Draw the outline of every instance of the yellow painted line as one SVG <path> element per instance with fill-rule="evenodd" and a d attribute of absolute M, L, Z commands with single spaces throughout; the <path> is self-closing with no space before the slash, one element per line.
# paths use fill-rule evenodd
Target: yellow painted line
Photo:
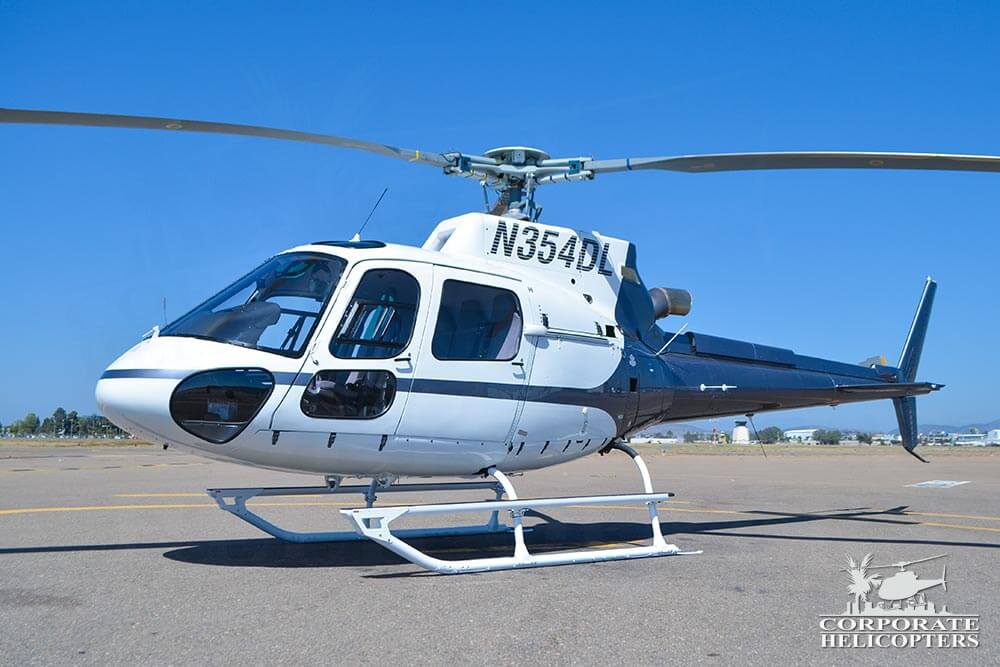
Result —
<path fill-rule="evenodd" d="M 97 511 L 182 509 L 218 508 L 215 503 L 178 503 L 176 504 L 148 504 L 73 506 L 26 508 L 0 509 L 0 516 L 23 514 Z M 346 503 L 324 502 L 301 502 L 297 503 L 279 502 L 253 503 L 254 507 L 307 507 L 330 506 L 341 507 Z"/>
<path fill-rule="evenodd" d="M 196 493 L 197 492 L 183 493 L 122 493 L 114 494 L 114 497 L 125 498 L 169 498 L 192 497 L 205 497 L 208 495 L 204 492 Z"/>
<path fill-rule="evenodd" d="M 217 508 L 216 503 L 200 503 L 94 505 L 0 509 L 0 516 L 47 513 L 140 510 L 193 509 Z M 256 507 L 338 507 L 353 506 L 358 503 L 322 501 L 276 502 L 249 502 Z M 925 521 L 917 521 L 914 525 L 986 532 L 1000 532 L 1000 527 L 988 527 Z M 668 511 L 702 514 L 717 514 L 747 516 L 759 516 L 755 514 L 740 511 L 703 508 L 668 508 Z M 568 508 L 579 509 L 594 509 L 605 508 L 634 510 L 642 507 L 627 505 L 606 505 L 602 506 L 584 505 L 569 505 Z M 202 494 L 192 493 L 190 494 L 172 494 L 175 496 L 198 497 Z M 939 515 L 975 518 L 989 518 L 969 515 Z M 826 518 L 834 519 L 851 517 L 839 517 L 835 515 Z M 391 507 L 400 505 L 384 504 L 381 507 Z M 150 495 L 152 494 L 131 494 L 136 496 Z M 814 515 L 819 519 L 825 515 Z M 122 497 L 130 494 L 117 494 Z M 630 543 L 617 543 L 624 546 Z"/>
<path fill-rule="evenodd" d="M 667 501 L 666 504 L 659 504 L 658 509 L 659 512 L 682 512 L 695 513 L 722 514 L 746 516 L 757 516 L 754 514 L 731 510 L 719 510 L 699 508 L 679 508 L 671 507 L 673 501 Z M 573 509 L 589 509 L 593 510 L 606 509 L 626 509 L 630 510 L 643 508 L 644 504 L 628 505 L 606 505 L 567 505 L 562 507 Z"/>
<path fill-rule="evenodd" d="M 205 497 L 207 494 L 203 492 L 160 492 L 158 493 L 122 493 L 114 494 L 114 497 L 123 498 L 174 498 Z M 629 509 L 642 508 L 642 504 L 634 505 L 608 505 L 596 506 L 574 505 L 564 506 L 577 509 L 606 507 L 622 509 Z M 268 496 L 281 498 L 298 497 L 303 497 L 295 494 L 290 495 Z M 668 501 L 671 506 L 678 503 L 688 504 L 690 501 L 672 501 Z M 384 503 L 379 503 L 379 506 L 388 506 Z M 678 508 L 676 511 L 685 511 Z M 398 505 L 405 505 L 405 503 L 401 503 Z M 661 508 L 666 507 L 661 504 Z"/>
<path fill-rule="evenodd" d="M 87 471 L 128 470 L 159 468 L 175 468 L 199 465 L 211 465 L 213 461 L 197 461 L 193 462 L 161 463 L 142 464 L 115 466 L 76 466 L 58 467 L 14 468 L 0 468 L 0 474 L 6 474 L 23 475 L 27 473 L 42 473 Z"/>
<path fill-rule="evenodd" d="M 700 514 L 719 514 L 749 516 L 760 516 L 759 514 L 729 510 L 718 510 L 703 508 L 677 508 L 665 507 L 661 506 L 661 511 L 672 512 L 684 512 Z M 1000 528 L 992 527 L 986 527 L 923 521 L 917 521 L 912 525 L 917 525 L 987 532 L 1000 532 Z M 968 515 L 954 515 L 907 512 L 901 516 L 918 515 L 990 520 L 997 518 Z M 621 506 L 617 505 L 591 506 L 566 506 L 578 509 L 598 509 L 602 508 L 635 509 L 637 506 Z M 850 520 L 851 516 L 825 515 L 800 515 L 809 517 Z"/>
<path fill-rule="evenodd" d="M 991 527 L 973 526 L 957 524 L 952 524 L 933 522 L 919 522 L 918 525 L 939 527 L 948 528 L 968 530 L 991 532 L 1000 532 L 1000 528 L 996 527 Z"/>
<path fill-rule="evenodd" d="M 937 513 L 915 512 L 906 511 L 901 514 L 904 516 L 922 516 L 946 518 L 955 518 L 975 520 L 994 521 L 1000 521 L 1000 517 L 975 515 L 955 514 Z"/>
<path fill-rule="evenodd" d="M 747 516 L 758 516 L 756 514 L 731 510 L 717 510 L 701 508 L 673 508 L 669 506 L 663 509 L 668 512 L 682 512 L 697 513 L 720 514 Z"/>
<path fill-rule="evenodd" d="M 175 503 L 171 504 L 137 504 L 66 506 L 0 509 L 0 516 L 23 514 L 93 511 L 104 511 L 158 509 L 182 509 L 217 508 L 215 503 Z M 256 507 L 317 507 L 321 506 L 344 507 L 357 506 L 358 502 L 314 501 L 286 502 L 261 502 L 250 499 L 247 504 Z M 669 511 L 698 513 L 741 515 L 751 516 L 747 513 L 727 510 L 721 510 L 686 508 L 674 508 Z M 597 509 L 604 508 L 634 510 L 641 509 L 643 505 L 605 505 L 601 506 L 583 505 L 568 505 L 567 508 L 576 509 Z M 206 494 L 193 493 L 179 494 L 115 494 L 119 497 L 202 497 Z M 380 507 L 406 506 L 404 504 L 380 503 Z M 297 496 L 278 496 L 287 498 Z"/>
<path fill-rule="evenodd" d="M 170 505 L 120 505 L 86 506 L 43 507 L 29 508 L 0 509 L 0 516 L 22 514 L 45 513 L 74 512 L 116 510 L 161 509 L 180 509 L 210 507 L 216 507 L 215 505 L 205 504 L 172 504 Z"/>

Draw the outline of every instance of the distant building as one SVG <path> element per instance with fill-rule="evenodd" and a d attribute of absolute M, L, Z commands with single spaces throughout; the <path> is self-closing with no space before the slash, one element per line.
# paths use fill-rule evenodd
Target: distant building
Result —
<path fill-rule="evenodd" d="M 951 444 L 951 435 L 942 431 L 932 431 L 925 434 L 920 434 L 920 439 L 922 444 L 933 445 L 947 445 Z"/>
<path fill-rule="evenodd" d="M 961 434 L 954 434 L 952 441 L 952 444 L 956 446 L 985 446 L 987 443 L 987 434 L 983 433 L 963 433 Z"/>
<path fill-rule="evenodd" d="M 747 421 L 735 421 L 735 425 L 732 434 L 732 444 L 750 444 L 750 437 L 749 430 L 747 427 Z"/>
<path fill-rule="evenodd" d="M 656 445 L 677 444 L 680 440 L 675 437 L 670 437 L 655 435 L 651 436 L 645 436 L 633 437 L 629 439 L 629 442 L 633 444 L 651 444 Z"/>
<path fill-rule="evenodd" d="M 986 440 L 986 444 L 994 446 L 1000 446 L 1000 429 L 993 429 L 988 432 Z"/>
<path fill-rule="evenodd" d="M 812 428 L 814 429 L 796 429 L 784 431 L 783 436 L 784 440 L 794 442 L 813 443 L 815 434 L 818 429 Z"/>

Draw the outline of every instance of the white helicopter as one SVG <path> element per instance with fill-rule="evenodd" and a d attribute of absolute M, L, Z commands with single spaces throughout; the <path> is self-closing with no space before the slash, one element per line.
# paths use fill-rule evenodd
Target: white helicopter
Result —
<path fill-rule="evenodd" d="M 156 327 L 108 367 L 96 385 L 99 409 L 117 425 L 150 441 L 192 450 L 204 456 L 271 469 L 324 475 L 323 486 L 208 490 L 220 507 L 279 538 L 299 542 L 370 539 L 420 566 L 446 574 L 689 553 L 663 540 L 656 507 L 673 494 L 654 491 L 644 462 L 624 441 L 634 432 L 667 421 L 880 399 L 893 400 L 907 452 L 917 445 L 915 397 L 941 388 L 915 379 L 936 286 L 928 279 L 897 367 L 880 358 L 849 364 L 798 355 L 790 350 L 694 333 L 664 332 L 655 321 L 690 310 L 691 296 L 685 290 L 646 287 L 640 277 L 633 243 L 599 233 L 540 223 L 535 194 L 539 185 L 592 179 L 605 173 L 652 169 L 699 173 L 731 170 L 841 168 L 1000 171 L 999 157 L 937 154 L 816 152 L 730 154 L 596 160 L 589 157 L 553 158 L 537 148 L 506 147 L 475 155 L 404 149 L 341 137 L 260 127 L 151 117 L 0 109 L 0 123 L 37 123 L 231 134 L 317 143 L 372 152 L 438 168 L 446 173 L 476 180 L 500 193 L 490 213 L 470 213 L 440 222 L 420 248 L 363 240 L 314 242 L 281 252 L 163 329 Z M 648 546 L 532 554 L 524 543 L 523 512 L 552 506 L 646 503 L 652 530 Z M 642 477 L 643 493 L 561 498 L 520 499 L 507 475 L 614 450 L 631 455 Z M 296 533 L 274 525 L 247 507 L 247 499 L 271 495 L 322 495 L 363 493 L 366 506 L 342 510 L 355 532 Z M 512 556 L 442 561 L 407 542 L 412 537 L 510 530 L 515 541 Z M 464 491 L 495 490 L 496 501 L 381 507 L 374 505 L 377 494 L 395 491 Z M 489 512 L 485 526 L 392 531 L 391 523 L 399 517 L 458 512 Z M 491 477 L 496 481 L 397 483 L 399 476 Z M 371 478 L 369 484 L 343 485 L 344 477 Z M 510 511 L 512 527 L 498 521 L 501 511 Z"/>
<path fill-rule="evenodd" d="M 916 573 L 906 569 L 912 565 L 946 557 L 947 553 L 906 562 L 900 562 L 879 566 L 870 566 L 869 569 L 879 569 L 898 568 L 898 572 L 890 577 L 882 579 L 880 575 L 875 575 L 878 579 L 878 596 L 883 600 L 893 603 L 900 603 L 901 607 L 904 600 L 911 600 L 924 591 L 940 586 L 947 592 L 947 573 L 946 564 L 943 568 L 940 579 L 919 579 Z"/>

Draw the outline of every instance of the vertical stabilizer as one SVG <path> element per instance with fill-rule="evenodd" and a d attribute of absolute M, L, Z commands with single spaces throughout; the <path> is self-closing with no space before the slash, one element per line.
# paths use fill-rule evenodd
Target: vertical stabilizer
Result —
<path fill-rule="evenodd" d="M 937 286 L 937 283 L 928 277 L 916 312 L 900 357 L 898 382 L 910 383 L 915 381 L 918 366 L 925 339 Z"/>
<path fill-rule="evenodd" d="M 928 277 L 901 354 L 898 366 L 897 381 L 901 383 L 911 383 L 915 381 L 919 363 L 925 340 L 937 285 L 932 279 Z M 915 396 L 892 399 L 903 447 L 908 452 L 923 462 L 928 462 L 913 451 L 918 443 L 918 428 Z"/>
<path fill-rule="evenodd" d="M 907 452 L 924 462 L 928 462 L 913 451 L 918 443 L 918 433 L 916 403 L 915 397 L 910 396 L 901 398 L 893 398 L 892 402 L 896 413 L 899 430 L 903 445 Z"/>

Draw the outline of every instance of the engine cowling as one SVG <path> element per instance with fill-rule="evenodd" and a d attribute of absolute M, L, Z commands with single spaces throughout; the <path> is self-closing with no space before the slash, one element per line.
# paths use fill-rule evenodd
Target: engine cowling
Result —
<path fill-rule="evenodd" d="M 692 295 L 687 290 L 672 288 L 655 287 L 648 290 L 653 304 L 655 318 L 660 319 L 670 315 L 686 315 L 690 312 L 692 304 Z"/>

